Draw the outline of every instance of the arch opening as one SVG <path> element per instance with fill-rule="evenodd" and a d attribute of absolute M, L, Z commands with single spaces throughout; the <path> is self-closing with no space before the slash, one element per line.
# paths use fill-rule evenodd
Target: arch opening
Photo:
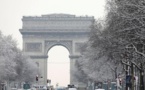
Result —
<path fill-rule="evenodd" d="M 67 86 L 70 82 L 70 62 L 69 53 L 68 49 L 63 46 L 59 45 L 58 45 L 51 47 L 51 48 L 48 52 L 47 67 L 47 79 L 51 80 L 50 86 L 51 84 L 53 87 L 62 86 Z"/>

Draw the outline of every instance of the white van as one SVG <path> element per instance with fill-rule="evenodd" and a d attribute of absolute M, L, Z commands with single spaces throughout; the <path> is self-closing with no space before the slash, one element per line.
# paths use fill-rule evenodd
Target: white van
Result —
<path fill-rule="evenodd" d="M 94 89 L 97 90 L 106 90 L 104 89 Z"/>
<path fill-rule="evenodd" d="M 77 88 L 68 88 L 68 90 L 77 90 Z"/>

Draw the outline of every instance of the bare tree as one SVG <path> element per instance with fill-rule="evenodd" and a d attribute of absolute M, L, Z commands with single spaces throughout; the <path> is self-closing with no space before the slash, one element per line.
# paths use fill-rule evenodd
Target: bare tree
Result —
<path fill-rule="evenodd" d="M 14 81 L 29 81 L 31 82 L 35 80 L 36 72 L 37 68 L 34 62 L 32 61 L 25 55 L 23 53 L 17 46 L 17 45 L 16 41 L 11 37 L 13 36 L 7 35 L 9 36 L 4 36 L 0 31 L 0 81 L 9 81 L 7 82 Z"/>
<path fill-rule="evenodd" d="M 111 43 L 112 48 L 114 48 L 115 43 L 117 47 L 116 50 L 119 51 L 118 55 L 123 64 L 129 67 L 130 67 L 131 72 L 132 76 L 134 71 L 133 66 L 135 66 L 140 72 L 141 70 L 140 76 L 144 71 L 143 67 L 144 62 L 144 58 L 141 57 L 144 56 L 140 54 L 142 53 L 143 55 L 144 47 L 145 36 L 144 38 L 145 32 L 145 26 L 144 22 L 145 16 L 144 18 L 145 14 L 144 8 L 145 9 L 144 4 L 145 6 L 145 1 L 143 0 L 108 0 L 109 10 L 107 18 L 107 23 L 106 32 Z M 143 80 L 143 76 L 140 77 L 140 90 L 142 90 L 144 89 Z M 134 84 L 133 77 L 132 78 L 132 90 L 133 90 L 133 82 Z M 112 52 L 116 54 L 118 53 L 114 52 Z M 127 58 L 127 59 L 125 58 L 126 56 Z M 113 42 L 114 40 L 115 42 Z M 140 70 L 139 68 L 140 66 Z M 116 38 L 116 41 L 115 40 Z"/>
<path fill-rule="evenodd" d="M 112 71 L 110 67 L 111 65 L 112 64 L 107 64 L 110 62 L 108 62 L 106 57 L 101 54 L 103 54 L 102 47 L 103 49 L 102 45 L 105 45 L 105 41 L 103 39 L 102 34 L 101 36 L 102 31 L 99 31 L 103 29 L 102 24 L 103 23 L 97 23 L 93 26 L 92 27 L 91 36 L 88 42 L 84 43 L 84 46 L 81 47 L 81 51 L 82 57 L 78 60 L 81 68 L 87 76 L 86 78 L 89 80 L 91 80 L 99 82 L 107 81 L 109 78 L 109 80 L 111 79 L 112 80 L 113 79 L 112 75 Z M 107 61 L 108 63 L 106 63 Z"/>

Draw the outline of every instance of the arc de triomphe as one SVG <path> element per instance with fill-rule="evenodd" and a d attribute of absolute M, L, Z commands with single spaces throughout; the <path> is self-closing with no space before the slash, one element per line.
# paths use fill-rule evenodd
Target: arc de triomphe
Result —
<path fill-rule="evenodd" d="M 39 71 L 41 71 L 41 75 L 43 78 L 38 81 L 42 84 L 47 84 L 46 79 L 47 81 L 47 66 L 48 52 L 51 48 L 52 47 L 56 45 L 61 45 L 67 48 L 69 52 L 70 56 L 69 55 L 70 61 L 70 83 L 73 84 L 75 83 L 75 78 L 74 78 L 72 73 L 74 73 L 73 70 L 75 61 L 80 55 L 79 48 L 81 45 L 83 43 L 88 40 L 88 36 L 90 32 L 91 28 L 89 27 L 93 24 L 94 20 L 94 17 L 84 16 L 78 16 L 66 14 L 48 14 L 50 15 L 32 16 L 23 16 L 22 20 L 23 24 L 22 29 L 20 29 L 21 35 L 22 33 L 23 43 L 23 51 L 31 57 L 36 62 L 39 67 Z"/>

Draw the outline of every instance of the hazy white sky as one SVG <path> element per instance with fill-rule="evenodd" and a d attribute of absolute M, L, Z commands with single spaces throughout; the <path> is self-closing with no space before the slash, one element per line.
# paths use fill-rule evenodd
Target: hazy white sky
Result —
<path fill-rule="evenodd" d="M 72 14 L 78 16 L 83 16 L 87 15 L 90 16 L 94 16 L 96 19 L 100 17 L 103 17 L 105 12 L 104 5 L 105 7 L 105 0 L 0 0 L 0 29 L 4 35 L 12 35 L 14 39 L 15 39 L 18 41 L 18 45 L 22 50 L 22 36 L 19 31 L 22 27 L 22 22 L 21 20 L 23 16 L 40 16 L 46 14 L 61 13 L 68 14 Z M 66 60 L 65 63 L 61 64 L 58 62 L 54 62 L 57 64 L 53 65 L 54 63 L 52 62 L 50 66 L 52 71 L 55 71 L 54 68 L 55 65 L 60 66 L 62 65 L 68 67 L 68 63 L 67 65 L 64 65 L 66 62 L 68 58 L 68 53 L 67 52 L 63 52 L 65 53 L 63 57 L 67 56 L 65 59 L 61 59 L 61 60 Z M 54 54 L 55 50 L 52 55 L 56 55 L 53 57 L 60 57 L 57 55 L 61 55 L 60 53 L 56 54 Z M 63 48 L 62 52 L 63 51 L 68 51 Z M 59 61 L 56 59 L 52 58 L 52 60 L 56 60 Z M 60 78 L 64 77 L 63 74 Z M 56 78 L 56 76 L 54 77 L 50 77 L 52 78 Z M 50 56 L 49 54 L 49 60 L 50 58 L 51 54 Z M 56 83 L 56 81 L 52 82 L 55 83 Z M 60 58 L 58 59 L 60 60 Z M 62 62 L 64 61 L 60 61 Z M 67 70 L 66 72 L 68 72 Z M 59 80 L 58 78 L 57 80 Z M 53 49 L 52 50 L 53 52 Z M 51 50 L 50 51 L 51 53 Z M 51 67 L 52 66 L 54 67 Z M 68 71 L 68 68 L 67 69 Z"/>
<path fill-rule="evenodd" d="M 105 14 L 104 13 L 105 0 L 0 0 L 0 30 L 4 33 L 2 34 L 9 35 L 13 35 L 13 36 L 18 42 L 20 48 L 22 48 L 22 37 L 19 31 L 22 27 L 22 20 L 21 22 L 22 16 L 39 16 L 43 14 L 61 13 L 72 14 L 79 16 L 84 16 L 86 15 L 91 16 L 95 16 L 95 18 L 101 17 Z"/>
<path fill-rule="evenodd" d="M 48 53 L 49 58 L 48 59 L 48 79 L 51 79 L 51 85 L 54 85 L 54 88 L 58 82 L 59 86 L 67 86 L 70 82 L 70 61 L 68 55 L 69 57 L 69 53 L 68 51 L 65 47 L 61 46 L 54 46 L 53 49 L 52 47 Z"/>

